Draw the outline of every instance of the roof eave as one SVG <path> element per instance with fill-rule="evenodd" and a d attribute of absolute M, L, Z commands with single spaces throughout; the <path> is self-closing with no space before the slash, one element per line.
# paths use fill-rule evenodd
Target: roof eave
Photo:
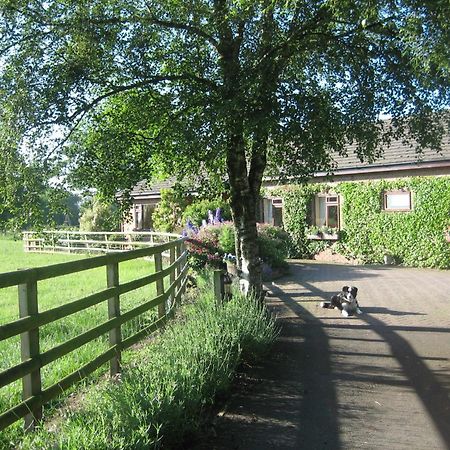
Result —
<path fill-rule="evenodd" d="M 450 167 L 450 159 L 445 161 L 436 161 L 420 162 L 412 164 L 411 163 L 384 165 L 365 167 L 360 167 L 337 169 L 331 173 L 323 171 L 314 173 L 312 177 L 338 176 L 341 175 L 350 175 L 374 173 L 381 173 L 399 171 L 431 169 L 443 168 Z"/>

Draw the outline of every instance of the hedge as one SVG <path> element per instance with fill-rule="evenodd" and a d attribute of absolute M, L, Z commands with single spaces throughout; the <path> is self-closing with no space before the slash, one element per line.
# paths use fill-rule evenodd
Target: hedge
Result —
<path fill-rule="evenodd" d="M 397 262 L 406 266 L 440 268 L 450 268 L 450 244 L 446 242 L 444 232 L 450 225 L 450 177 L 444 177 L 414 177 L 395 180 L 384 180 L 365 182 L 343 182 L 335 185 L 327 184 L 292 185 L 276 189 L 276 194 L 283 198 L 283 216 L 284 228 L 290 235 L 294 244 L 292 252 L 296 257 L 307 257 L 330 245 L 335 252 L 348 257 L 358 259 L 366 263 L 381 263 L 385 254 L 391 254 Z M 328 190 L 340 194 L 342 223 L 339 242 L 332 244 L 324 241 L 312 242 L 305 237 L 308 224 L 309 210 L 314 194 Z M 411 190 L 413 207 L 411 211 L 401 212 L 383 211 L 383 191 L 406 189 Z"/>

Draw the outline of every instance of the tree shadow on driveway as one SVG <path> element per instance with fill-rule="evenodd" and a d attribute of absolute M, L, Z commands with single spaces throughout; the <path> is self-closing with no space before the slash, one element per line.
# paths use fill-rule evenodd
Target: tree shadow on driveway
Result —
<path fill-rule="evenodd" d="M 361 268 L 327 265 L 322 272 L 319 265 L 294 264 L 292 274 L 270 285 L 271 296 L 266 298 L 267 306 L 278 315 L 281 332 L 269 356 L 257 366 L 246 367 L 235 386 L 232 398 L 216 422 L 217 435 L 200 448 L 253 450 L 276 449 L 350 449 L 363 447 L 373 449 L 437 448 L 441 449 L 450 448 L 450 418 L 448 352 L 419 352 L 408 340 L 411 335 L 418 336 L 420 346 L 432 336 L 432 345 L 450 333 L 445 321 L 440 321 L 434 325 L 427 314 L 413 309 L 394 302 L 387 307 L 373 303 L 367 306 L 362 305 L 364 315 L 343 320 L 335 311 L 318 309 L 314 303 L 329 299 L 335 285 L 340 286 L 350 280 L 364 287 L 363 294 L 376 284 L 381 273 L 393 277 L 389 270 L 374 268 L 367 273 Z"/>
<path fill-rule="evenodd" d="M 341 449 L 336 415 L 337 403 L 335 388 L 331 378 L 332 372 L 329 356 L 330 349 L 328 339 L 317 319 L 288 294 L 274 286 L 272 297 L 267 299 L 270 309 L 275 310 L 280 306 L 291 311 L 288 317 L 280 318 L 281 332 L 268 357 L 258 365 L 244 368 L 233 388 L 233 394 L 224 411 L 216 420 L 215 428 L 216 436 L 195 449 L 224 450 L 236 449 L 245 450 L 285 449 Z"/>
<path fill-rule="evenodd" d="M 393 384 L 400 383 L 413 389 L 415 393 L 420 400 L 440 437 L 435 440 L 440 441 L 446 448 L 450 449 L 450 393 L 444 380 L 450 376 L 448 372 L 438 379 L 435 371 L 431 370 L 425 362 L 426 360 L 435 361 L 448 361 L 447 357 L 423 357 L 419 356 L 407 338 L 411 332 L 427 333 L 437 335 L 450 333 L 450 328 L 429 326 L 399 325 L 388 325 L 373 315 L 406 316 L 426 316 L 426 313 L 410 311 L 399 311 L 385 307 L 362 307 L 364 314 L 357 317 L 366 325 L 349 324 L 349 329 L 354 332 L 364 328 L 377 334 L 388 347 L 391 353 L 387 356 L 396 360 L 399 366 L 400 374 L 404 381 L 399 381 L 394 379 L 388 380 L 383 374 L 382 379 L 376 380 L 372 377 L 366 381 L 371 382 L 378 382 L 382 384 Z M 361 275 L 360 271 L 354 272 L 353 267 L 343 266 L 336 266 L 339 275 L 335 274 L 332 278 L 353 279 Z M 317 297 L 328 297 L 321 290 L 303 279 L 298 283 Z M 358 380 L 358 374 L 363 371 L 353 366 L 342 381 Z M 344 324 L 328 324 L 324 323 L 322 332 L 346 328 Z M 448 338 L 444 337 L 440 344 L 448 347 Z M 361 357 L 364 353 L 358 352 L 357 358 Z M 383 355 L 374 355 L 378 358 Z M 402 411 L 397 411 L 400 416 Z M 343 405 L 338 405 L 339 409 Z M 340 414 L 337 409 L 336 413 Z"/>
<path fill-rule="evenodd" d="M 427 366 L 424 362 L 424 358 L 419 357 L 409 342 L 381 321 L 366 313 L 362 318 L 390 347 L 392 355 L 399 362 L 403 372 L 407 378 L 411 386 L 419 397 L 433 423 L 447 447 L 450 449 L 450 399 L 448 390 L 440 383 L 434 373 Z M 448 338 L 446 344 L 450 346 Z M 446 333 L 450 333 L 449 328 Z"/>

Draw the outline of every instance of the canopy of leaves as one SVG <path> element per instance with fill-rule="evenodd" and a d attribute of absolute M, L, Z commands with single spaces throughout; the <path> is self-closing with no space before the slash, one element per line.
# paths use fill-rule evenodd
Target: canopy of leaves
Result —
<path fill-rule="evenodd" d="M 4 137 L 0 137 L 0 183 L 0 231 L 18 231 L 32 227 L 41 227 L 47 225 L 76 225 L 78 221 L 78 206 L 79 198 L 64 189 L 53 186 L 49 183 L 49 174 L 38 164 L 31 162 L 27 162 L 14 145 L 8 145 L 10 141 Z"/>
<path fill-rule="evenodd" d="M 118 189 L 127 189 L 150 174 L 159 173 L 195 176 L 221 187 L 232 169 L 224 163 L 232 158 L 233 143 L 242 138 L 250 171 L 264 169 L 268 158 L 271 172 L 279 176 L 306 175 L 317 169 L 331 167 L 330 150 L 344 151 L 344 142 L 360 142 L 356 150 L 361 159 L 373 158 L 393 133 L 410 134 L 419 146 L 437 147 L 449 124 L 440 122 L 433 113 L 449 106 L 449 27 L 450 7 L 447 0 L 317 0 L 146 0 L 40 1 L 0 0 L 0 83 L 1 103 L 13 111 L 15 122 L 33 142 L 56 126 L 64 129 L 71 142 L 68 150 L 77 183 L 97 187 L 110 196 Z M 393 127 L 383 127 L 379 114 L 391 115 Z M 63 153 L 45 151 L 49 160 Z"/>

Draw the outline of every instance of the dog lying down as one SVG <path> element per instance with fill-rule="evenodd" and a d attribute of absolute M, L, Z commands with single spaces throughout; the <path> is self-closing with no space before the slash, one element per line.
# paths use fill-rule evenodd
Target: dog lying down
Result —
<path fill-rule="evenodd" d="M 330 302 L 321 302 L 321 307 L 331 309 L 339 309 L 344 317 L 348 317 L 355 314 L 363 314 L 359 307 L 358 302 L 356 299 L 358 290 L 356 287 L 343 286 L 342 290 L 339 294 L 333 295 Z"/>

